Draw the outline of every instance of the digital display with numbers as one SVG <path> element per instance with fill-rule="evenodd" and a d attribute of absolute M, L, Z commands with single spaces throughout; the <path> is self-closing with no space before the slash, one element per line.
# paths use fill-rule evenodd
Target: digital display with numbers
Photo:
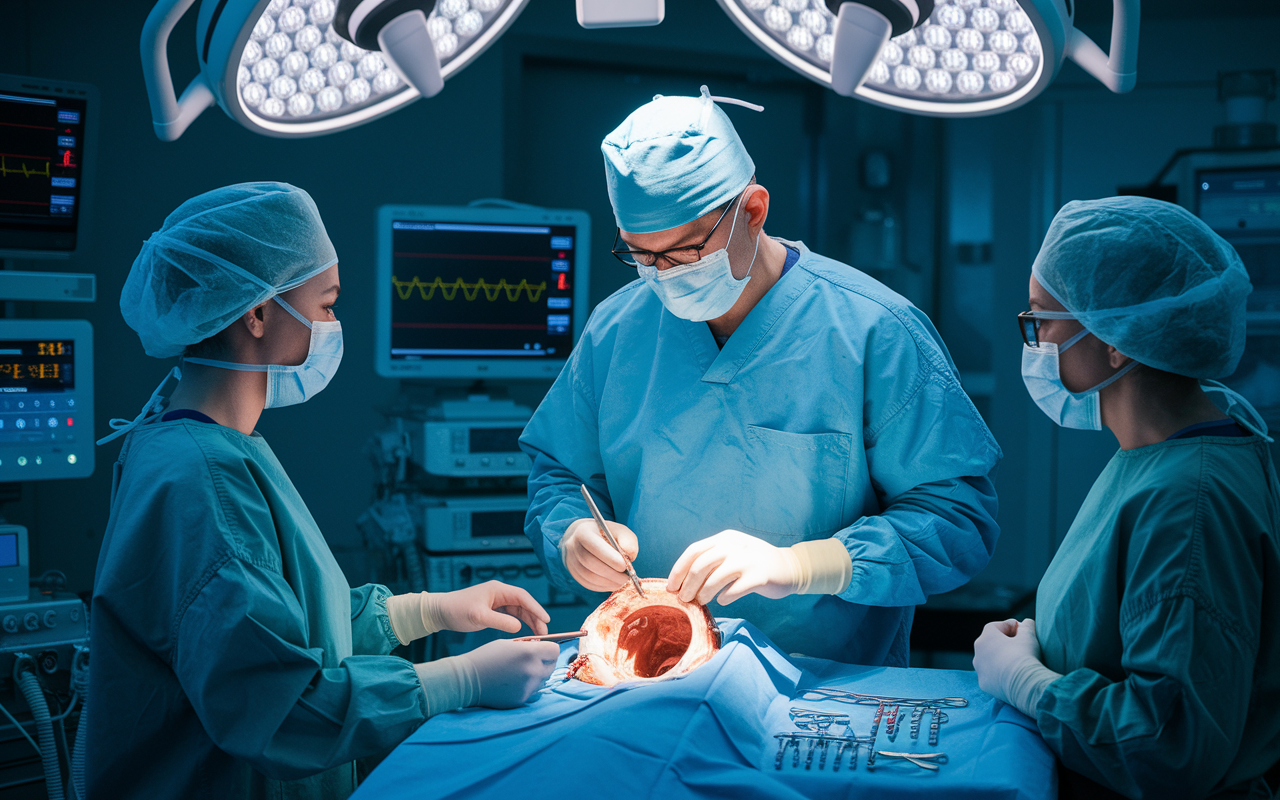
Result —
<path fill-rule="evenodd" d="M 74 340 L 44 340 L 0 341 L 0 394 L 17 394 L 29 392 L 56 392 L 74 389 Z"/>

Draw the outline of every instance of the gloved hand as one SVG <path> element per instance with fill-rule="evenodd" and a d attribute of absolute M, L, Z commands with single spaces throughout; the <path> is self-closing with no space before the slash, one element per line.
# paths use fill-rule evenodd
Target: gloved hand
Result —
<path fill-rule="evenodd" d="M 726 530 L 689 546 L 675 563 L 669 575 L 667 590 L 678 593 L 682 600 L 707 604 L 719 594 L 719 604 L 726 605 L 752 592 L 777 600 L 793 594 L 838 594 L 846 589 L 852 576 L 852 563 L 845 545 L 834 539 L 801 542 L 786 548 L 776 547 L 754 536 L 735 530 Z"/>
<path fill-rule="evenodd" d="M 518 707 L 547 680 L 554 668 L 561 649 L 557 644 L 549 642 L 515 642 L 508 639 L 491 642 L 458 657 L 473 667 L 478 678 L 478 691 L 473 705 L 498 709 Z"/>
<path fill-rule="evenodd" d="M 981 690 L 1011 705 L 1033 718 L 1044 689 L 1061 675 L 1043 666 L 1040 660 L 1040 650 L 1033 619 L 1025 619 L 1020 623 L 1013 619 L 988 623 L 974 645 L 975 653 L 973 662 Z"/>
<path fill-rule="evenodd" d="M 513 708 L 522 704 L 551 674 L 559 654 L 558 644 L 544 642 L 518 642 L 498 639 L 465 654 L 413 665 L 426 696 L 428 716 L 477 705 L 493 708 Z"/>
<path fill-rule="evenodd" d="M 441 630 L 470 632 L 493 627 L 513 634 L 520 630 L 522 621 L 537 635 L 547 633 L 548 614 L 526 590 L 496 581 L 489 581 L 457 591 L 442 593 L 427 592 L 399 595 L 388 598 L 387 607 L 393 630 L 403 645 Z"/>
<path fill-rule="evenodd" d="M 563 562 L 576 581 L 588 590 L 602 592 L 613 592 L 629 582 L 625 562 L 604 537 L 592 518 L 574 520 L 566 531 L 559 544 Z M 638 554 L 638 540 L 634 532 L 623 524 L 607 520 L 610 531 L 629 559 L 633 561 Z"/>

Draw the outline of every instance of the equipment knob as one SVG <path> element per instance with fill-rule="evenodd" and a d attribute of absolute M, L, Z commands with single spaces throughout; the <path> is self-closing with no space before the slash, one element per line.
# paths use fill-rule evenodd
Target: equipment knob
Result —
<path fill-rule="evenodd" d="M 11 614 L 5 616 L 2 623 L 5 631 L 9 633 L 16 633 L 19 629 L 19 623 L 17 617 Z"/>
<path fill-rule="evenodd" d="M 57 612 L 54 610 L 49 610 L 44 615 L 43 620 L 45 627 L 50 628 L 56 627 L 57 621 L 56 622 Z"/>
<path fill-rule="evenodd" d="M 39 629 L 40 625 L 40 621 L 38 615 L 34 612 L 28 612 L 23 619 L 23 626 L 29 631 L 35 631 Z"/>

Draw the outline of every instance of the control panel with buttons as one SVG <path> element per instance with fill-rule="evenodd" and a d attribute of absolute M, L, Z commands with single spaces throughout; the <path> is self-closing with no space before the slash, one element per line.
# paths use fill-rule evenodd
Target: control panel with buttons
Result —
<path fill-rule="evenodd" d="M 524 420 L 496 420 L 431 420 L 423 422 L 420 435 L 412 435 L 414 458 L 430 474 L 448 477 L 508 477 L 528 475 L 532 465 L 530 458 L 518 448 L 518 440 L 524 426 Z"/>
<path fill-rule="evenodd" d="M 423 496 L 419 501 L 423 511 L 424 540 L 426 549 L 433 552 L 527 550 L 532 546 L 524 533 L 524 522 L 528 504 L 527 494 L 447 497 Z"/>
<path fill-rule="evenodd" d="M 431 556 L 427 558 L 427 589 L 432 592 L 454 591 L 491 580 L 497 580 L 526 589 L 542 606 L 577 603 L 577 598 L 552 587 L 546 579 L 544 568 L 531 550 L 501 553 L 448 556 Z"/>
<path fill-rule="evenodd" d="M 0 482 L 78 478 L 88 477 L 94 471 L 93 334 L 90 323 L 83 320 L 42 320 L 0 319 Z"/>
<path fill-rule="evenodd" d="M 25 601 L 0 603 L 0 674 L 11 668 L 12 663 L 2 658 L 20 652 L 32 653 L 66 645 L 87 644 L 88 632 L 87 611 L 79 597 L 71 593 L 57 592 L 47 593 L 32 589 Z"/>

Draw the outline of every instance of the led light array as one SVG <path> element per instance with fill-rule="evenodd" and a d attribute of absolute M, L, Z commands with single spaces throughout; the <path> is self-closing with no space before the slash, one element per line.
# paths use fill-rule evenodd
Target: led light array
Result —
<path fill-rule="evenodd" d="M 257 21 L 244 48 L 237 73 L 237 90 L 244 105 L 264 116 L 301 118 L 347 112 L 407 86 L 378 52 L 365 50 L 339 36 L 332 26 L 337 0 L 271 0 L 261 18 Z M 490 23 L 508 0 L 439 0 L 428 19 L 428 28 L 442 67 Z"/>
<path fill-rule="evenodd" d="M 1035 76 L 1042 57 L 1038 35 L 1030 19 L 1015 0 L 936 0 L 931 18 L 923 25 L 888 41 L 866 77 L 866 85 L 901 95 L 940 100 L 966 101 L 981 97 L 1002 95 L 1013 91 Z M 794 54 L 825 70 L 830 67 L 834 42 L 832 33 L 834 18 L 822 0 L 738 0 L 765 30 Z"/>

